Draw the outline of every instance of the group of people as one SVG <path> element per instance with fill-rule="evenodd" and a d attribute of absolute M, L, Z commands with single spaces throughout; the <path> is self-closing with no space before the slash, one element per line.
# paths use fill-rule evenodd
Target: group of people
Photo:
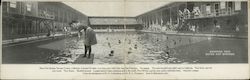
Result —
<path fill-rule="evenodd" d="M 179 18 L 183 19 L 187 19 L 197 17 L 201 14 L 201 12 L 199 8 L 200 7 L 194 7 L 192 13 L 189 9 L 185 8 L 183 11 L 179 10 L 178 13 Z"/>

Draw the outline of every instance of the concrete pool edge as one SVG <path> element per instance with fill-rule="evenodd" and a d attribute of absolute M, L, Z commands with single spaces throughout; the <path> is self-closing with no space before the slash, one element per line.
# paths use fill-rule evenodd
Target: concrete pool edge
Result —
<path fill-rule="evenodd" d="M 160 34 L 175 35 L 187 36 L 191 36 L 206 37 L 215 37 L 230 38 L 239 38 L 248 39 L 248 38 L 247 34 L 246 36 L 238 36 L 231 34 L 226 35 L 224 34 L 216 34 L 202 33 L 191 33 L 177 32 L 156 32 L 150 31 L 140 30 L 140 32 L 151 33 Z"/>

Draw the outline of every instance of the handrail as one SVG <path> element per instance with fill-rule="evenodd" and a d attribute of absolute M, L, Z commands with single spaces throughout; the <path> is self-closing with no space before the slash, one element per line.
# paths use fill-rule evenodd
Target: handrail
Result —
<path fill-rule="evenodd" d="M 230 8 L 226 9 L 217 9 L 210 12 L 212 13 L 199 14 L 198 16 L 191 13 L 187 15 L 184 15 L 185 18 L 183 19 L 193 19 L 204 18 L 215 17 L 228 16 L 236 14 L 239 14 Z"/>

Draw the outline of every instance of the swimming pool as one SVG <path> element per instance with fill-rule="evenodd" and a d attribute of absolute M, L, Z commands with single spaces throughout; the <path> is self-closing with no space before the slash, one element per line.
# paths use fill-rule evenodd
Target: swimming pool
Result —
<path fill-rule="evenodd" d="M 97 33 L 98 44 L 92 46 L 92 53 L 95 55 L 93 63 L 96 64 L 125 64 L 123 63 L 130 64 L 185 64 L 206 63 L 247 63 L 247 39 L 231 38 L 210 37 L 200 36 L 199 37 L 195 36 L 171 35 L 160 33 L 152 33 L 130 32 L 113 32 L 111 33 Z M 83 52 L 83 44 L 81 40 L 77 44 L 82 47 L 81 52 Z M 114 54 L 110 56 L 112 50 Z"/>

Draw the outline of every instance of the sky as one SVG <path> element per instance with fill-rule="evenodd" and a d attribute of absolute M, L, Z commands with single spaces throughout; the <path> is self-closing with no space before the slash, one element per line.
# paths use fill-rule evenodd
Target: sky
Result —
<path fill-rule="evenodd" d="M 142 14 L 149 11 L 160 7 L 165 5 L 169 3 L 170 2 L 164 1 L 130 1 L 122 0 L 119 0 L 115 1 L 72 1 L 62 2 L 69 6 L 79 11 L 88 16 L 119 16 L 134 17 L 138 15 Z"/>

